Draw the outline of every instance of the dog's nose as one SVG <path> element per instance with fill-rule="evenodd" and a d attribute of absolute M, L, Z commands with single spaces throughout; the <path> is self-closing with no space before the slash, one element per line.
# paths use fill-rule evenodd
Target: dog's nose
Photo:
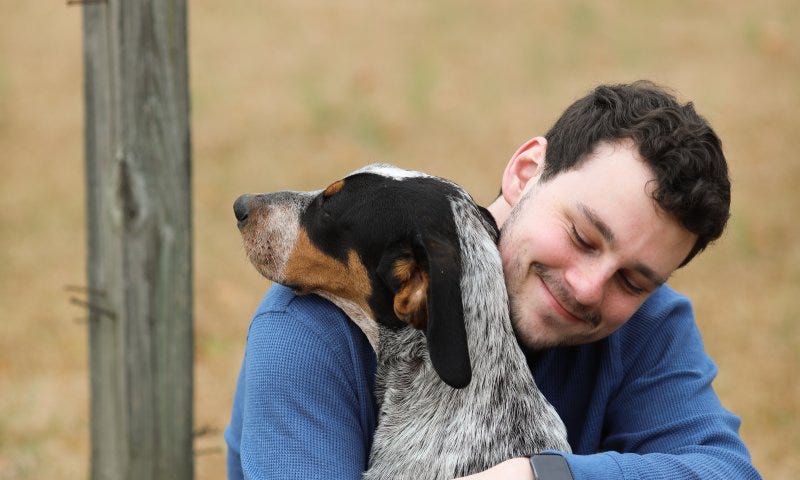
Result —
<path fill-rule="evenodd" d="M 242 195 L 238 197 L 233 206 L 234 213 L 237 220 L 240 226 L 244 224 L 247 220 L 249 216 L 250 195 Z"/>

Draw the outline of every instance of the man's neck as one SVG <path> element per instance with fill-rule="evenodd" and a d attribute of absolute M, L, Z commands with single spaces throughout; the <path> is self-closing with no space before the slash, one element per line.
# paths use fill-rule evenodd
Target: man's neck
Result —
<path fill-rule="evenodd" d="M 509 216 L 512 208 L 506 201 L 502 195 L 499 195 L 496 200 L 486 207 L 493 217 L 498 227 L 498 228 L 502 229 L 502 226 Z"/>

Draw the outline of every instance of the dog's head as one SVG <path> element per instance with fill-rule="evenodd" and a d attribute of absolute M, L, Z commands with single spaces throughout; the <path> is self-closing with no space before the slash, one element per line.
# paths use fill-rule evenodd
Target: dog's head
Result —
<path fill-rule="evenodd" d="M 242 196 L 234 203 L 234 210 L 249 258 L 259 272 L 270 280 L 289 286 L 300 293 L 323 292 L 356 304 L 376 321 L 391 328 L 399 328 L 409 325 L 425 332 L 431 362 L 442 380 L 457 389 L 469 384 L 471 373 L 461 294 L 461 253 L 452 204 L 455 199 L 469 199 L 468 195 L 455 185 L 442 179 L 385 165 L 372 165 L 359 170 L 319 191 L 311 192 L 285 192 Z"/>

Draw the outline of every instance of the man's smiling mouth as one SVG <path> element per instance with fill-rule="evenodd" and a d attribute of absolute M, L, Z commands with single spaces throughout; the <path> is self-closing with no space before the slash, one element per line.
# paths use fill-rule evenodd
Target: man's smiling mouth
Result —
<path fill-rule="evenodd" d="M 589 311 L 582 314 L 574 312 L 579 309 L 570 307 L 568 302 L 564 300 L 563 289 L 558 286 L 547 268 L 539 264 L 534 264 L 532 268 L 539 278 L 550 300 L 551 305 L 561 317 L 572 322 L 578 322 L 587 324 L 594 328 L 600 324 L 600 315 Z"/>

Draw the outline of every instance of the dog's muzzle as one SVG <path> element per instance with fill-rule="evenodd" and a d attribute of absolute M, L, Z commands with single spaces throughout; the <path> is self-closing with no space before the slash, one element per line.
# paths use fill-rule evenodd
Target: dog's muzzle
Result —
<path fill-rule="evenodd" d="M 237 198 L 232 206 L 248 257 L 262 275 L 275 282 L 283 282 L 283 271 L 297 237 L 300 216 L 317 192 L 277 192 L 266 194 L 244 194 Z"/>
<path fill-rule="evenodd" d="M 258 216 L 260 211 L 264 209 L 285 209 L 292 212 L 295 216 L 299 216 L 302 211 L 307 207 L 311 200 L 320 191 L 308 192 L 301 192 L 284 191 L 275 193 L 261 194 L 244 194 L 238 197 L 234 203 L 233 210 L 240 230 L 251 221 L 254 216 Z"/>

